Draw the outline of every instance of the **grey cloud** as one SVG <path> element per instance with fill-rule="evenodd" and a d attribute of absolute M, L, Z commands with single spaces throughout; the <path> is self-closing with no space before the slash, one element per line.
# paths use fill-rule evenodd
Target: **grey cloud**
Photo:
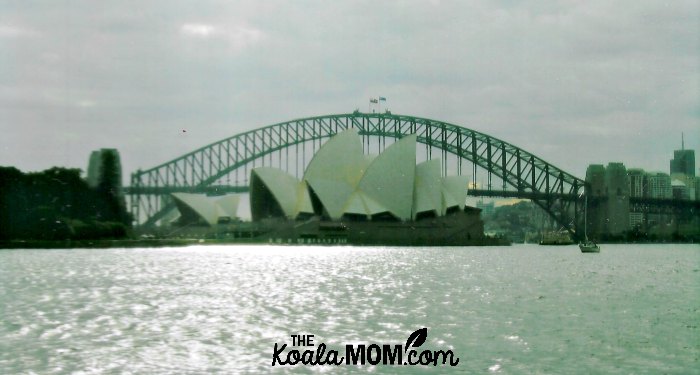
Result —
<path fill-rule="evenodd" d="M 698 51 L 699 5 L 693 1 L 676 1 L 666 4 L 652 1 L 528 2 L 493 1 L 379 2 L 208 1 L 98 2 L 79 1 L 39 3 L 11 2 L 0 6 L 0 48 L 11 53 L 0 56 L 0 128 L 6 136 L 0 143 L 0 163 L 34 171 L 59 163 L 85 168 L 90 149 L 114 146 L 122 151 L 126 171 L 152 166 L 209 143 L 248 129 L 298 117 L 366 109 L 368 96 L 385 95 L 393 112 L 435 118 L 475 128 L 518 145 L 582 176 L 587 163 L 617 160 L 648 169 L 667 169 L 667 157 L 685 131 L 688 146 L 698 147 L 699 132 Z"/>

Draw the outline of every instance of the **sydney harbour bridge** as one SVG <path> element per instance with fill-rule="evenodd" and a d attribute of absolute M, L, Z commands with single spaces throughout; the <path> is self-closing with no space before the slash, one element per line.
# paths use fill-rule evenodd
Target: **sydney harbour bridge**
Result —
<path fill-rule="evenodd" d="M 328 115 L 286 121 L 235 135 L 200 148 L 167 162 L 146 170 L 139 170 L 131 175 L 130 186 L 125 189 L 129 197 L 129 207 L 137 223 L 142 226 L 154 225 L 176 206 L 168 196 L 174 192 L 220 194 L 232 192 L 248 192 L 248 177 L 252 168 L 262 166 L 277 167 L 299 178 L 315 152 L 327 138 L 348 129 L 355 129 L 362 136 L 365 153 L 378 153 L 396 140 L 410 134 L 416 134 L 420 157 L 427 159 L 442 158 L 443 174 L 470 175 L 469 196 L 518 198 L 531 200 L 543 209 L 562 228 L 568 231 L 575 238 L 580 238 L 583 233 L 586 185 L 585 181 L 510 143 L 468 128 L 432 119 L 386 113 L 355 113 Z M 642 207 L 648 207 L 645 202 L 635 202 Z"/>

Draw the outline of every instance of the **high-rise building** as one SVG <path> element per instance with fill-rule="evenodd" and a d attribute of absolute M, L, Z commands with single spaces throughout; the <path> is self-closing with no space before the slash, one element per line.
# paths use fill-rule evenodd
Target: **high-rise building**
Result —
<path fill-rule="evenodd" d="M 670 174 L 683 174 L 689 176 L 695 176 L 695 155 L 694 150 L 674 150 L 674 158 L 670 162 Z"/>
<path fill-rule="evenodd" d="M 646 175 L 643 169 L 628 169 L 627 171 L 629 182 L 629 187 L 630 197 L 643 197 L 645 189 L 646 183 Z"/>
<path fill-rule="evenodd" d="M 587 235 L 591 238 L 596 239 L 600 239 L 601 235 L 605 233 L 606 215 L 606 209 L 605 205 L 599 198 L 605 196 L 605 167 L 600 164 L 588 165 L 586 172 L 586 194 L 587 198 L 586 217 Z"/>
<path fill-rule="evenodd" d="M 646 188 L 644 196 L 648 198 L 668 199 L 672 198 L 671 178 L 668 174 L 660 172 L 648 172 L 646 175 Z M 670 219 L 670 216 L 665 214 L 649 213 L 647 216 L 647 224 L 651 227 L 656 227 L 656 231 L 661 230 L 658 228 L 665 228 L 664 224 L 668 223 Z"/>
<path fill-rule="evenodd" d="M 671 179 L 669 175 L 661 172 L 650 172 L 646 174 L 647 185 L 647 189 L 644 195 L 650 198 L 663 198 L 667 199 L 672 198 Z"/>
<path fill-rule="evenodd" d="M 642 169 L 635 168 L 633 169 L 628 169 L 627 172 L 629 183 L 629 191 L 630 197 L 640 198 L 644 197 L 647 182 L 646 179 L 646 172 Z M 629 212 L 630 228 L 639 228 L 644 227 L 646 219 L 645 213 L 641 212 Z"/>
<path fill-rule="evenodd" d="M 589 194 L 587 221 L 589 235 L 594 238 L 622 235 L 630 229 L 629 201 L 630 193 L 630 179 L 623 163 L 609 163 L 606 168 L 602 165 L 590 165 L 586 171 L 587 194 Z"/>
<path fill-rule="evenodd" d="M 593 197 L 602 196 L 606 194 L 605 185 L 605 166 L 598 164 L 592 164 L 587 168 L 586 175 L 586 182 L 590 191 L 586 191 Z"/>
<path fill-rule="evenodd" d="M 113 156 L 115 164 L 116 180 L 119 187 L 121 187 L 122 179 L 122 175 L 119 152 L 115 149 L 101 149 L 92 152 L 90 156 L 89 161 L 86 180 L 89 186 L 93 187 L 97 187 L 100 182 L 100 179 L 103 172 L 103 162 L 106 155 L 110 154 Z"/>
<path fill-rule="evenodd" d="M 629 230 L 630 226 L 629 219 L 629 179 L 627 175 L 627 171 L 623 163 L 608 163 L 605 175 L 605 184 L 608 198 L 607 205 L 607 233 L 611 235 L 620 235 Z"/>
<path fill-rule="evenodd" d="M 686 150 L 684 147 L 684 142 L 682 139 L 682 145 L 681 150 L 674 150 L 674 158 L 670 162 L 670 173 L 672 178 L 677 178 L 677 175 L 683 175 L 687 177 L 695 177 L 695 155 L 694 150 Z"/>
<path fill-rule="evenodd" d="M 672 196 L 674 199 L 690 200 L 690 191 L 684 182 L 680 180 L 675 179 L 671 181 Z"/>

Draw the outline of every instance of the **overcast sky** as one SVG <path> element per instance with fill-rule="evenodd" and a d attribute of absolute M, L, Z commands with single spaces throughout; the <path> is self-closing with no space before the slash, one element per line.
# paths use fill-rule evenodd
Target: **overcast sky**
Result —
<path fill-rule="evenodd" d="M 58 1 L 0 0 L 0 165 L 13 165 L 25 171 L 42 170 L 57 165 L 86 169 L 91 149 L 118 148 L 126 176 L 138 168 L 149 168 L 204 145 L 247 130 L 301 117 L 366 110 L 369 97 L 386 96 L 386 106 L 395 113 L 443 120 L 490 134 L 519 146 L 583 178 L 587 164 L 623 161 L 627 166 L 667 172 L 672 151 L 680 148 L 681 132 L 685 132 L 686 148 L 700 149 L 700 2 L 693 0 L 653 1 L 491 1 L 226 1 L 220 0 Z"/>

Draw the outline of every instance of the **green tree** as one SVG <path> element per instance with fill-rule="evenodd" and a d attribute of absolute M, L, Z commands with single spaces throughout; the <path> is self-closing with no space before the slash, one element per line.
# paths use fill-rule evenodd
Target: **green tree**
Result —
<path fill-rule="evenodd" d="M 0 167 L 0 240 L 17 239 L 43 239 L 47 240 L 80 239 L 121 238 L 126 236 L 129 219 L 119 188 L 118 172 L 109 172 L 100 187 L 93 189 L 80 177 L 80 169 L 53 168 L 41 172 L 24 174 L 14 167 Z M 116 161 L 112 155 L 112 161 L 107 160 L 108 171 L 118 169 Z"/>

